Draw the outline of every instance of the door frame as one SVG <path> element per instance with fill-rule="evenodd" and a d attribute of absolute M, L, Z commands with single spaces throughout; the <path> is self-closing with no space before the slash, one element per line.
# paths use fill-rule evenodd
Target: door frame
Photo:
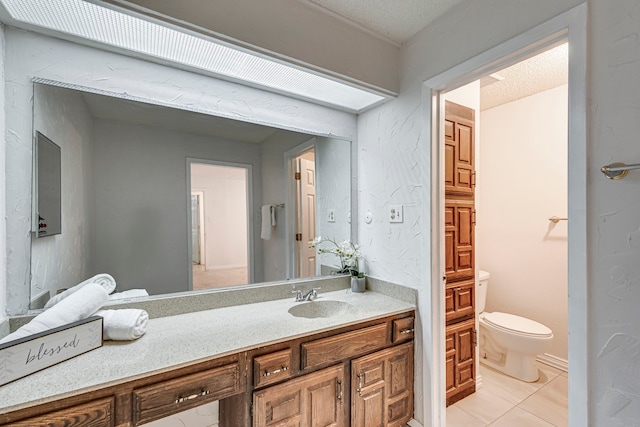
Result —
<path fill-rule="evenodd" d="M 430 147 L 426 151 L 425 167 L 430 168 L 426 175 L 430 190 L 429 203 L 425 204 L 422 214 L 431 220 L 427 236 L 430 243 L 426 250 L 429 261 L 424 263 L 423 277 L 432 285 L 430 291 L 418 293 L 419 306 L 430 308 L 430 315 L 422 316 L 422 337 L 425 349 L 423 358 L 425 423 L 434 426 L 446 426 L 445 368 L 444 241 L 444 93 L 459 87 L 532 56 L 544 49 L 565 41 L 569 42 L 568 127 L 568 269 L 569 391 L 569 426 L 589 426 L 588 323 L 587 290 L 587 110 L 587 5 L 584 3 L 424 82 L 422 89 L 422 110 L 424 121 L 421 137 Z"/>
<path fill-rule="evenodd" d="M 285 234 L 286 268 L 286 279 L 293 279 L 299 276 L 297 269 L 298 261 L 298 251 L 296 250 L 295 237 L 298 228 L 297 211 L 297 188 L 296 183 L 293 177 L 296 170 L 296 160 L 299 156 L 312 149 L 316 152 L 316 137 L 313 137 L 308 140 L 285 152 L 284 155 L 284 162 L 285 180 L 287 187 L 285 198 L 286 225 Z"/>
<path fill-rule="evenodd" d="M 204 202 L 204 198 L 205 192 L 201 189 L 191 189 L 191 196 L 195 195 L 199 197 L 198 211 L 199 223 L 200 221 L 198 234 L 200 254 L 200 265 L 204 265 L 206 270 L 206 248 L 205 239 Z M 193 243 L 191 247 L 193 248 Z"/>
<path fill-rule="evenodd" d="M 254 214 L 253 197 L 253 182 L 252 165 L 248 164 L 186 157 L 186 192 L 187 212 L 190 212 L 191 206 L 191 165 L 196 163 L 239 168 L 245 169 L 247 179 L 246 186 L 247 194 L 246 198 L 247 208 L 246 216 L 247 224 L 247 233 L 248 283 L 254 283 L 255 279 L 254 272 L 254 266 L 255 262 L 254 257 L 254 225 L 252 219 Z M 192 246 L 191 237 L 191 215 L 187 213 L 187 250 L 188 270 L 189 290 L 193 290 Z"/>

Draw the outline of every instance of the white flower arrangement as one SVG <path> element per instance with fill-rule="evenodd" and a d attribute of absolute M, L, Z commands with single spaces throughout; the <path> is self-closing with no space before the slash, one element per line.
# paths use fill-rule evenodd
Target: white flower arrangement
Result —
<path fill-rule="evenodd" d="M 341 265 L 340 269 L 336 273 L 340 274 L 344 273 L 348 273 L 353 276 L 360 277 L 364 277 L 364 271 L 360 271 L 361 267 L 365 267 L 359 264 L 365 260 L 360 251 L 360 246 L 348 240 L 338 243 L 335 240 L 318 236 L 311 242 L 310 247 L 317 248 L 318 253 L 330 253 L 335 255 L 339 258 Z M 317 247 L 322 244 L 323 243 L 330 243 L 333 245 L 329 247 Z"/>

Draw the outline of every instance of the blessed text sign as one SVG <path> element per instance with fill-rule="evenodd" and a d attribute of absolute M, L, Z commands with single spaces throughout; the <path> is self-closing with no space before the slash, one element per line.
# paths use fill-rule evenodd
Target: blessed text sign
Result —
<path fill-rule="evenodd" d="M 86 319 L 3 344 L 0 344 L 0 386 L 84 353 L 102 346 L 103 317 L 95 316 Z"/>

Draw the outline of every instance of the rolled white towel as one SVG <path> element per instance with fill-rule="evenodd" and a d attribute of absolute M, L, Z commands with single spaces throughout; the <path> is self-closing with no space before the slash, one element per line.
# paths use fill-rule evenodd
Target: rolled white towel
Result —
<path fill-rule="evenodd" d="M 148 292 L 144 289 L 132 289 L 112 294 L 108 297 L 110 301 L 123 299 L 130 298 L 144 297 L 149 296 Z"/>
<path fill-rule="evenodd" d="M 78 284 L 58 294 L 52 298 L 45 304 L 44 308 L 47 309 L 53 306 L 67 297 L 81 289 L 85 286 L 90 283 L 95 283 L 103 287 L 107 294 L 111 294 L 115 290 L 116 284 L 115 279 L 111 275 L 107 274 L 99 274 Z"/>
<path fill-rule="evenodd" d="M 148 314 L 145 310 L 135 309 L 121 309 L 117 310 L 100 310 L 95 314 L 103 317 L 103 338 L 106 340 L 128 341 L 137 339 L 146 333 L 146 327 L 148 320 Z"/>
<path fill-rule="evenodd" d="M 98 284 L 94 283 L 89 283 L 67 297 L 54 306 L 40 314 L 19 329 L 0 340 L 0 344 L 38 333 L 84 319 L 90 316 L 100 309 L 108 300 L 108 295 L 104 288 Z"/>

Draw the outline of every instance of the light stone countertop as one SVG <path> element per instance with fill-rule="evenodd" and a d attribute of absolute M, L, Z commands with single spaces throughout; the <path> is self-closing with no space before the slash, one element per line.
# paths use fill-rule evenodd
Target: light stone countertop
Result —
<path fill-rule="evenodd" d="M 345 301 L 352 305 L 345 313 L 332 317 L 311 319 L 295 317 L 288 313 L 288 309 L 299 303 L 292 298 L 233 306 L 150 319 L 144 336 L 133 342 L 116 342 L 106 341 L 102 347 L 0 387 L 0 414 L 56 400 L 107 386 L 174 369 L 200 361 L 331 329 L 404 312 L 414 309 L 415 305 L 372 291 L 358 294 L 345 290 L 319 293 L 317 301 L 328 300 Z"/>

